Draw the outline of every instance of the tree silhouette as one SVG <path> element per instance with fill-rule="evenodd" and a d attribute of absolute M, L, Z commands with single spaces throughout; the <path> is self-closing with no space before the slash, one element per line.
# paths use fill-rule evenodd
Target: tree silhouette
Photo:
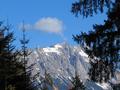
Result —
<path fill-rule="evenodd" d="M 85 87 L 83 83 L 80 79 L 78 75 L 77 74 L 74 78 L 73 76 L 71 83 L 72 81 L 73 87 L 69 90 L 85 90 Z"/>
<path fill-rule="evenodd" d="M 10 27 L 3 24 L 3 22 L 0 22 L 0 90 L 24 90 L 22 89 L 27 90 L 33 90 L 29 88 L 26 89 L 25 83 L 23 82 L 25 82 L 24 77 L 25 79 L 23 72 L 24 74 L 24 66 L 22 62 L 21 62 L 19 57 L 20 53 L 19 51 L 15 49 L 15 45 L 14 47 L 12 43 L 15 39 L 14 38 L 13 32 L 8 31 L 10 30 Z M 27 77 L 28 79 L 30 78 L 28 77 Z M 29 82 L 26 83 L 29 84 Z"/>
<path fill-rule="evenodd" d="M 118 64 L 120 61 L 120 2 L 119 0 L 115 0 L 115 2 L 113 3 L 108 3 L 109 4 L 108 7 L 110 4 L 114 5 L 109 9 L 107 14 L 108 18 L 108 19 L 104 21 L 104 24 L 98 25 L 97 24 L 93 25 L 93 28 L 94 30 L 87 32 L 89 33 L 83 32 L 79 35 L 73 35 L 74 40 L 78 43 L 84 47 L 87 53 L 91 59 L 90 60 L 91 67 L 89 73 L 90 79 L 96 82 L 108 82 L 113 76 L 114 78 L 114 73 L 117 67 L 118 68 L 119 68 Z M 86 10 L 85 13 L 86 14 L 82 13 L 82 15 L 87 16 L 91 14 L 92 13 L 86 11 L 90 9 L 87 7 L 84 8 L 83 5 L 88 5 L 88 7 L 90 3 L 85 3 L 86 0 L 82 0 L 85 2 L 83 3 L 82 4 L 82 8 L 79 10 L 78 8 L 75 13 L 77 14 L 78 12 L 84 12 L 84 10 Z M 103 4 L 98 5 L 98 10 L 101 5 L 103 7 L 105 2 L 106 2 L 106 6 L 107 4 L 107 2 L 105 1 L 108 1 L 110 2 L 110 0 L 90 0 L 88 1 L 96 1 L 100 3 L 102 1 L 104 2 Z M 90 7 L 94 7 L 96 6 L 92 6 Z M 96 12 L 97 8 L 95 11 Z"/>
<path fill-rule="evenodd" d="M 113 0 L 81 0 L 74 2 L 72 5 L 72 7 L 71 12 L 77 16 L 80 14 L 81 15 L 86 16 L 84 17 L 92 16 L 95 14 L 93 13 L 98 13 L 98 11 L 103 12 L 105 6 L 106 7 L 107 7 L 109 11 L 111 9 L 113 2 Z"/>

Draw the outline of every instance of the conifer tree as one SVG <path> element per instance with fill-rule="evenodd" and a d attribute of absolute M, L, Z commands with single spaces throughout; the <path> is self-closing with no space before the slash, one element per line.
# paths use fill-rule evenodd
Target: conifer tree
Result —
<path fill-rule="evenodd" d="M 72 3 L 72 5 L 71 12 L 77 16 L 80 14 L 81 16 L 82 14 L 84 18 L 85 15 L 85 17 L 92 16 L 93 16 L 93 15 L 98 13 L 98 11 L 103 12 L 105 7 L 107 7 L 109 11 L 112 7 L 113 2 L 114 4 L 114 0 L 76 0 L 76 2 Z M 119 0 L 115 0 L 117 1 Z"/>
<path fill-rule="evenodd" d="M 74 62 L 75 68 L 75 75 L 76 76 L 72 77 L 71 84 L 72 82 L 72 88 L 69 89 L 71 90 L 85 90 L 85 88 L 84 84 L 80 78 L 78 72 L 77 65 L 77 61 Z"/>
<path fill-rule="evenodd" d="M 94 25 L 93 27 L 94 31 L 90 31 L 87 33 L 82 32 L 80 35 L 77 35 L 73 36 L 75 41 L 76 41 L 80 44 L 83 45 L 86 51 L 91 59 L 90 61 L 91 67 L 90 72 L 89 70 L 90 79 L 96 82 L 105 82 L 109 81 L 113 76 L 114 78 L 114 73 L 117 67 L 118 68 L 119 68 L 118 63 L 120 63 L 120 2 L 119 0 L 115 0 L 115 1 L 112 7 L 108 12 L 107 15 L 108 15 L 108 19 L 104 21 L 104 24 L 102 25 Z M 105 1 L 103 0 L 96 0 L 99 1 Z M 87 10 L 89 9 L 87 6 Z M 84 0 L 82 1 L 87 1 L 85 0 Z M 92 0 L 90 1 L 95 1 L 93 0 Z M 88 13 L 87 13 L 88 15 L 90 14 Z M 82 5 L 84 5 L 83 3 Z M 85 7 L 84 9 L 86 9 Z M 79 12 L 79 9 L 78 10 Z"/>
<path fill-rule="evenodd" d="M 41 90 L 52 90 L 50 89 L 54 90 L 53 87 L 54 89 L 54 85 L 51 75 L 48 73 L 47 72 L 45 69 L 45 74 L 44 75 L 45 77 L 41 79 L 40 78 L 41 82 L 40 86 Z"/>
<path fill-rule="evenodd" d="M 26 85 L 27 83 L 26 84 L 27 80 L 27 75 L 26 70 L 27 72 L 26 68 L 27 62 L 27 56 L 29 55 L 26 44 L 28 44 L 29 40 L 26 40 L 25 34 L 25 30 L 23 25 L 23 37 L 21 41 L 20 39 L 20 41 L 22 45 L 21 53 L 20 54 L 22 58 L 21 57 L 22 60 L 21 61 L 23 62 L 24 68 L 23 72 L 25 84 L 24 82 L 25 86 L 26 89 L 28 86 L 29 85 Z"/>
<path fill-rule="evenodd" d="M 28 42 L 29 44 L 29 39 L 26 39 L 25 29 L 24 25 L 24 21 L 23 23 L 22 32 L 23 32 L 23 36 L 21 40 L 20 40 L 22 47 L 21 45 L 22 48 L 20 54 L 20 60 L 21 60 L 24 67 L 23 72 L 23 74 L 22 74 L 24 78 L 24 84 L 25 88 L 23 89 L 28 90 L 32 90 L 36 87 L 32 86 L 33 80 L 32 82 L 31 77 L 32 67 L 36 64 L 29 65 L 28 67 L 27 63 L 29 59 L 28 57 L 31 53 L 29 49 L 27 47 Z"/>
<path fill-rule="evenodd" d="M 78 75 L 77 74 L 74 78 L 73 76 L 71 83 L 72 81 L 73 87 L 69 90 L 85 90 L 85 87 L 83 83 L 80 79 Z"/>
<path fill-rule="evenodd" d="M 17 57 L 16 57 L 18 53 L 19 52 L 16 52 L 14 48 L 16 48 L 12 45 L 13 39 L 14 41 L 13 34 L 12 32 L 8 32 L 10 27 L 6 26 L 3 25 L 3 22 L 0 22 L 0 90 L 4 90 L 7 89 L 5 90 L 9 89 L 7 88 L 10 87 L 15 89 L 16 88 L 15 86 L 15 82 L 13 80 L 14 77 L 17 76 L 17 72 L 19 68 L 16 67 L 22 67 L 21 63 L 20 65 L 19 62 L 17 61 Z"/>
<path fill-rule="evenodd" d="M 22 62 L 20 61 L 19 56 L 20 52 L 14 48 L 16 47 L 12 45 L 12 43 L 14 40 L 13 32 L 8 31 L 10 30 L 10 27 L 5 25 L 1 22 L 0 25 L 0 90 L 33 90 L 29 88 L 30 89 L 26 89 L 25 87 L 24 80 L 23 70 L 24 72 L 24 66 Z M 28 76 L 27 78 L 29 78 Z"/>
<path fill-rule="evenodd" d="M 117 84 L 112 86 L 113 88 L 113 90 L 120 90 L 120 84 Z"/>

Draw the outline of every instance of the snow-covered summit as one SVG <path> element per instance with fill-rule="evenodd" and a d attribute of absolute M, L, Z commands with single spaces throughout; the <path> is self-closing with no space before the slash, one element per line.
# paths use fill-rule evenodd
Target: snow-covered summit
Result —
<path fill-rule="evenodd" d="M 34 49 L 29 57 L 28 66 L 32 64 L 35 64 L 32 69 L 33 69 L 31 73 L 32 73 L 32 76 L 36 75 L 38 72 L 39 74 L 36 79 L 36 82 L 40 83 L 40 77 L 44 77 L 45 71 L 51 75 L 55 83 L 57 83 L 58 87 L 60 86 L 65 87 L 59 90 L 66 90 L 70 87 L 67 86 L 71 85 L 71 78 L 75 76 L 75 74 L 79 75 L 82 81 L 87 84 L 88 87 L 92 85 L 96 86 L 95 85 L 97 84 L 90 83 L 86 83 L 86 81 L 88 78 L 88 71 L 90 66 L 89 61 L 89 60 L 88 56 L 80 46 L 72 46 L 65 42 L 48 47 L 44 48 L 40 48 Z M 99 89 L 97 90 L 101 90 L 103 89 Z M 91 90 L 93 89 L 88 89 Z"/>
<path fill-rule="evenodd" d="M 38 71 L 40 74 L 40 76 L 44 76 L 44 73 L 46 69 L 47 71 L 47 72 L 51 74 L 52 77 L 54 77 L 54 79 L 60 79 L 62 83 L 63 81 L 64 83 L 64 80 L 68 81 L 72 78 L 71 77 L 75 76 L 75 71 L 77 71 L 77 73 L 81 78 L 84 82 L 88 77 L 88 74 L 87 76 L 89 66 L 89 62 L 87 54 L 85 53 L 84 52 L 81 48 L 82 47 L 76 46 L 72 46 L 68 44 L 65 42 L 61 43 L 60 43 L 50 47 L 42 48 L 38 48 L 32 51 L 32 53 L 29 57 L 28 65 L 30 65 L 34 63 L 35 63 L 34 67 L 32 68 L 34 69 L 32 73 L 32 75 L 35 75 Z"/>

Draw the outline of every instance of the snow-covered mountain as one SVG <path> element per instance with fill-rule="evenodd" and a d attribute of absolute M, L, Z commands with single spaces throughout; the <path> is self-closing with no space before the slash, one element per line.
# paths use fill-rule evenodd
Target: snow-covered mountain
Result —
<path fill-rule="evenodd" d="M 88 56 L 80 46 L 72 46 L 66 43 L 67 42 L 62 42 L 64 43 L 57 44 L 53 46 L 44 48 L 40 48 L 34 49 L 29 57 L 28 64 L 28 66 L 34 64 L 32 68 L 32 76 L 35 76 L 38 72 L 39 74 L 36 79 L 36 82 L 41 82 L 40 79 L 40 77 L 42 77 L 44 78 L 45 71 L 51 75 L 53 79 L 56 86 L 60 88 L 60 90 L 67 90 L 71 85 L 71 78 L 75 76 L 75 74 L 79 75 L 81 80 L 84 82 L 89 89 L 90 90 L 92 90 L 92 86 L 90 89 L 90 86 L 94 85 L 95 88 L 98 88 L 93 90 L 103 90 L 99 86 L 90 82 L 86 82 L 88 78 L 88 73 L 87 75 L 90 66 L 89 61 L 89 60 Z"/>

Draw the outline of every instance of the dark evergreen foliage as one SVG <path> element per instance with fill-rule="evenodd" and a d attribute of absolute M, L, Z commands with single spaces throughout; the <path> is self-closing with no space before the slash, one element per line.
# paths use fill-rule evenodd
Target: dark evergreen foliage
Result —
<path fill-rule="evenodd" d="M 34 80 L 31 78 L 35 78 L 33 77 L 35 76 L 31 77 L 32 67 L 36 64 L 32 64 L 28 66 L 27 63 L 29 59 L 29 55 L 32 53 L 30 51 L 27 47 L 28 42 L 29 44 L 29 39 L 26 39 L 25 29 L 24 25 L 24 21 L 23 24 L 23 29 L 22 27 L 23 31 L 22 29 L 23 33 L 23 36 L 21 40 L 20 40 L 22 47 L 21 45 L 22 48 L 20 54 L 20 60 L 21 60 L 24 67 L 23 72 L 24 81 L 24 85 L 26 90 L 28 89 L 32 90 L 36 88 L 33 84 Z"/>
<path fill-rule="evenodd" d="M 84 47 L 87 53 L 91 59 L 90 61 L 91 67 L 90 71 L 89 72 L 90 79 L 96 82 L 106 82 L 112 78 L 110 77 L 114 77 L 114 71 L 118 68 L 117 63 L 120 62 L 120 2 L 119 0 L 115 0 L 115 2 L 109 4 L 113 4 L 112 8 L 108 11 L 107 16 L 108 14 L 108 19 L 104 21 L 104 24 L 102 25 L 94 25 L 93 28 L 94 30 L 87 33 L 83 32 L 79 35 L 74 35 L 73 37 L 75 41 Z M 85 14 L 83 14 L 84 16 L 89 15 L 90 15 L 90 12 L 87 12 L 89 9 L 88 7 L 83 7 L 83 5 L 92 5 L 89 3 L 85 3 L 86 0 L 80 0 L 85 2 L 82 4 L 82 8 L 78 9 L 75 11 L 74 11 L 76 14 L 83 11 Z M 99 2 L 103 1 L 103 2 L 107 1 L 111 1 L 109 0 L 88 0 L 91 1 L 95 1 Z M 85 13 L 84 10 L 86 10 L 86 11 Z M 93 7 L 95 7 L 94 5 Z"/>
<path fill-rule="evenodd" d="M 110 10 L 112 6 L 112 4 L 114 0 L 79 0 L 77 1 L 72 4 L 72 8 L 71 12 L 77 16 L 80 14 L 81 15 L 88 17 L 89 16 L 93 16 L 94 13 L 98 13 L 98 11 L 103 12 L 104 8 L 105 7 L 106 7 Z"/>
<path fill-rule="evenodd" d="M 79 76 L 75 75 L 77 76 L 73 77 L 71 83 L 72 81 L 73 87 L 69 90 L 85 90 L 85 87 L 83 83 L 80 79 Z"/>
<path fill-rule="evenodd" d="M 42 81 L 41 84 L 41 90 L 46 90 L 53 89 L 53 81 L 51 76 L 48 72 L 47 74 L 47 71 L 45 71 L 45 76 Z"/>
<path fill-rule="evenodd" d="M 113 89 L 114 90 L 120 90 L 120 84 L 115 84 L 117 85 L 112 85 Z"/>
<path fill-rule="evenodd" d="M 0 90 L 33 90 L 29 88 L 26 88 L 25 83 L 24 71 L 24 67 L 23 63 L 19 60 L 19 56 L 20 52 L 15 49 L 15 46 L 12 45 L 12 43 L 15 39 L 13 37 L 13 32 L 9 32 L 10 27 L 8 26 L 3 25 L 2 21 L 0 24 Z M 29 84 L 29 77 L 27 77 L 27 84 Z"/>

